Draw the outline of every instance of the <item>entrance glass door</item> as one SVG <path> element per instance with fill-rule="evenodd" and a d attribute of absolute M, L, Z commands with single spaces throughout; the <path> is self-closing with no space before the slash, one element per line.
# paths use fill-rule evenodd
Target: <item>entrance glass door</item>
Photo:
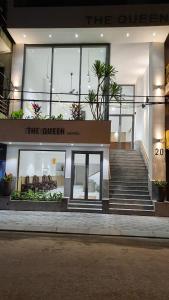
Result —
<path fill-rule="evenodd" d="M 102 189 L 102 164 L 103 158 L 102 160 L 103 155 L 102 152 L 73 152 L 72 155 L 72 180 L 71 197 L 72 199 L 95 200 L 99 200 L 101 199 Z"/>

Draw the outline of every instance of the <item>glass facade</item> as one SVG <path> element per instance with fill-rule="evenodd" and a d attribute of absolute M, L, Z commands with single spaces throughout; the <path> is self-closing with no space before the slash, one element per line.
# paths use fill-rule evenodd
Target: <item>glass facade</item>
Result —
<path fill-rule="evenodd" d="M 95 60 L 99 60 L 106 63 L 107 57 L 107 45 L 92 45 L 88 46 L 84 45 L 67 46 L 27 46 L 25 52 L 25 61 L 24 80 L 23 91 L 24 89 L 23 98 L 24 100 L 23 107 L 25 115 L 31 117 L 33 113 L 32 103 L 37 102 L 41 107 L 42 115 L 47 116 L 51 115 L 56 117 L 62 114 L 64 119 L 71 119 L 71 106 L 72 102 L 85 102 L 85 98 L 90 89 L 95 89 L 97 82 L 92 69 Z M 83 114 L 85 119 L 92 119 L 92 113 L 91 115 L 89 104 L 82 103 Z"/>

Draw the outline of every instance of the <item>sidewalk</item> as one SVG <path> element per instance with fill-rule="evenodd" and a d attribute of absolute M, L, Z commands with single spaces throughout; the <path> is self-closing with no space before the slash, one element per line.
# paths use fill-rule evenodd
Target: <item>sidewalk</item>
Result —
<path fill-rule="evenodd" d="M 150 217 L 144 216 L 133 216 L 115 215 L 93 214 L 86 213 L 58 212 L 41 212 L 19 211 L 4 211 L 0 210 L 0 230 L 28 231 L 45 232 L 68 233 L 105 235 L 120 236 L 146 237 L 161 238 L 169 238 L 169 218 Z"/>

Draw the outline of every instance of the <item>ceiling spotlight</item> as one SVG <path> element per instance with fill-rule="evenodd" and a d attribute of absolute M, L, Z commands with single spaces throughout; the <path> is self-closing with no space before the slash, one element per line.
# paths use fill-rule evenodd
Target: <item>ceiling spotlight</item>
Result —
<path fill-rule="evenodd" d="M 127 39 L 129 36 L 130 38 L 130 33 L 128 31 L 126 34 Z"/>
<path fill-rule="evenodd" d="M 49 38 L 52 38 L 52 34 L 49 34 Z"/>
<path fill-rule="evenodd" d="M 103 37 L 105 35 L 102 33 L 101 32 L 100 37 Z"/>
<path fill-rule="evenodd" d="M 26 38 L 27 37 L 26 34 L 23 34 L 23 37 Z"/>
<path fill-rule="evenodd" d="M 152 36 L 153 35 L 154 38 L 156 36 L 156 32 L 153 32 Z"/>
<path fill-rule="evenodd" d="M 76 38 L 80 37 L 79 36 L 76 32 L 75 37 Z"/>

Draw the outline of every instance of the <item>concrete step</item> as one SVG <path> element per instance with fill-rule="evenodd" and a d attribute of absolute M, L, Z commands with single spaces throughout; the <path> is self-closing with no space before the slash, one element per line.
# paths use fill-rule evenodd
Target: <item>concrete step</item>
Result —
<path fill-rule="evenodd" d="M 94 204 L 99 205 L 97 204 L 102 204 L 102 201 L 98 200 L 87 200 L 79 199 L 81 200 L 77 199 L 70 199 L 69 202 L 69 204 L 74 203 L 78 203 L 76 204 L 80 203 L 83 204 L 81 203 L 88 204 Z"/>
<path fill-rule="evenodd" d="M 79 207 L 69 208 L 68 206 L 68 211 L 71 212 L 87 213 L 102 213 L 102 207 L 101 209 L 99 208 L 100 209 L 90 208 L 77 208 Z"/>
<path fill-rule="evenodd" d="M 132 157 L 134 156 L 129 157 L 123 156 L 109 156 L 110 162 L 116 161 L 117 162 L 128 162 L 132 161 L 137 163 L 138 162 L 142 162 L 143 164 L 144 160 L 140 157 L 138 156 Z"/>
<path fill-rule="evenodd" d="M 111 203 L 110 206 L 111 209 L 115 208 L 116 209 L 124 209 L 139 210 L 152 210 L 153 212 L 154 207 L 153 205 L 149 205 L 133 204 L 128 204 L 122 203 L 124 204 L 115 203 Z"/>
<path fill-rule="evenodd" d="M 138 171 L 134 170 L 136 171 L 131 171 L 130 169 L 126 170 L 119 170 L 113 169 L 111 170 L 110 171 L 110 175 L 112 176 L 116 175 L 116 176 L 120 175 L 118 176 L 135 176 L 140 177 L 144 176 L 147 177 L 147 172 L 143 171 Z"/>
<path fill-rule="evenodd" d="M 117 199 L 119 200 L 112 198 L 111 197 L 109 203 L 111 206 L 111 203 L 126 204 L 134 204 L 149 205 L 153 205 L 153 204 L 152 200 L 148 199 L 150 200 L 140 199 Z"/>
<path fill-rule="evenodd" d="M 122 181 L 131 181 L 136 182 L 141 181 L 145 182 L 146 180 L 148 183 L 148 177 L 147 175 L 143 176 L 137 175 L 124 175 L 126 174 L 121 175 L 111 174 L 111 176 L 110 181 L 112 182 L 116 181 L 120 179 Z"/>
<path fill-rule="evenodd" d="M 140 199 L 149 200 L 150 198 L 149 194 L 145 194 L 147 195 L 143 194 L 142 195 L 140 194 L 133 194 L 135 193 L 131 194 L 123 193 L 119 194 L 109 193 L 109 197 L 110 199 L 113 198 L 118 200 L 119 198 L 122 199 Z"/>
<path fill-rule="evenodd" d="M 95 204 L 89 203 L 91 204 L 79 203 L 81 202 L 77 203 L 70 203 L 68 204 L 68 208 L 75 208 L 73 207 L 78 208 L 93 208 L 97 209 L 102 208 L 102 204 Z"/>
<path fill-rule="evenodd" d="M 127 215 L 136 215 L 149 216 L 153 216 L 155 215 L 154 211 L 148 210 L 141 210 L 137 209 L 133 210 L 129 209 L 119 209 L 111 208 L 113 209 L 109 209 L 109 213 L 112 214 Z"/>
<path fill-rule="evenodd" d="M 133 191 L 137 190 L 144 191 L 144 190 L 148 192 L 148 185 L 141 186 L 137 185 L 131 185 L 133 184 L 129 185 L 121 185 L 111 184 L 110 182 L 109 186 L 109 190 L 114 190 L 112 191 L 118 190 L 125 191 L 123 190 L 127 191 L 131 190 Z"/>
<path fill-rule="evenodd" d="M 148 186 L 148 185 L 147 181 L 143 180 L 120 180 L 116 179 L 118 180 L 110 180 L 109 186 L 115 185 L 126 186 Z"/>
<path fill-rule="evenodd" d="M 145 190 L 134 189 L 136 190 L 131 189 L 127 189 L 127 190 L 123 188 L 121 189 L 115 189 L 109 188 L 109 193 L 114 195 L 123 194 L 131 194 L 135 193 L 133 194 L 144 195 L 149 195 L 149 191 L 144 189 Z"/>
<path fill-rule="evenodd" d="M 115 163 L 110 163 L 110 168 L 121 169 L 121 168 L 128 169 L 126 168 L 136 169 L 136 168 L 140 170 L 147 170 L 146 166 L 142 163 L 138 163 L 140 164 L 136 163 L 136 164 L 131 162 L 128 162 L 124 164 L 119 162 L 119 163 L 117 162 Z"/>

